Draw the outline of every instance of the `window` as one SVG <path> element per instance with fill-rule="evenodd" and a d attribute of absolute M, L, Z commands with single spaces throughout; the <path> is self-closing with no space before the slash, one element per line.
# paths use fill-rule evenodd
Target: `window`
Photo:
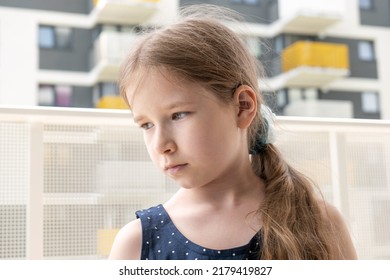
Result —
<path fill-rule="evenodd" d="M 243 0 L 244 4 L 251 5 L 255 5 L 259 4 L 259 0 L 244 0 L 244 2 Z"/>
<path fill-rule="evenodd" d="M 56 44 L 57 48 L 62 49 L 67 49 L 72 47 L 72 29 L 63 27 L 56 27 L 55 32 L 56 30 Z"/>
<path fill-rule="evenodd" d="M 282 36 L 279 36 L 275 38 L 274 43 L 275 52 L 278 53 L 282 52 L 282 51 L 284 47 L 284 40 Z"/>
<path fill-rule="evenodd" d="M 107 96 L 118 96 L 119 94 L 119 90 L 117 84 L 118 83 L 110 82 L 101 82 L 103 83 L 99 83 L 94 87 L 93 92 L 93 104 L 97 104 L 102 97 Z"/>
<path fill-rule="evenodd" d="M 73 92 L 72 87 L 68 86 L 57 86 L 55 87 L 56 95 L 56 100 L 55 105 L 57 106 L 66 107 L 70 107 L 72 104 L 72 94 Z"/>
<path fill-rule="evenodd" d="M 305 100 L 317 100 L 318 98 L 318 93 L 317 89 L 313 88 L 307 88 L 303 90 L 303 96 Z"/>
<path fill-rule="evenodd" d="M 261 45 L 260 41 L 258 37 L 245 37 L 244 40 L 252 55 L 253 55 L 257 58 L 260 58 L 261 54 Z"/>
<path fill-rule="evenodd" d="M 55 46 L 55 35 L 53 27 L 43 26 L 42 25 L 39 29 L 39 46 L 42 48 L 54 48 Z"/>
<path fill-rule="evenodd" d="M 297 88 L 289 88 L 288 91 L 288 99 L 290 102 L 290 103 L 304 99 L 302 97 L 302 93 L 301 89 Z"/>
<path fill-rule="evenodd" d="M 105 82 L 100 84 L 101 86 L 101 96 L 117 96 L 119 91 L 116 83 Z"/>
<path fill-rule="evenodd" d="M 38 98 L 38 105 L 43 106 L 53 106 L 55 103 L 55 97 L 54 88 L 51 86 L 42 85 L 39 87 Z"/>
<path fill-rule="evenodd" d="M 39 28 L 39 48 L 53 49 L 57 48 L 58 49 L 68 49 L 72 47 L 73 41 L 73 31 L 71 28 L 65 27 L 42 26 L 41 26 Z"/>
<path fill-rule="evenodd" d="M 72 106 L 72 101 L 73 89 L 71 86 L 61 85 L 56 86 L 50 85 L 41 85 L 39 86 L 38 97 L 38 105 L 41 106 L 53 106 L 68 107 Z"/>
<path fill-rule="evenodd" d="M 260 0 L 231 0 L 231 3 L 236 4 L 242 4 L 254 6 L 259 4 Z"/>
<path fill-rule="evenodd" d="M 286 106 L 288 102 L 287 95 L 287 94 L 286 90 L 282 89 L 284 90 L 279 90 L 278 89 L 277 94 L 276 96 L 277 98 L 276 103 L 277 101 L 277 106 L 280 108 Z"/>
<path fill-rule="evenodd" d="M 373 7 L 373 0 L 359 0 L 359 8 L 362 10 L 371 10 Z"/>
<path fill-rule="evenodd" d="M 358 44 L 358 55 L 360 60 L 365 61 L 374 61 L 375 59 L 373 43 L 369 41 L 360 41 Z"/>
<path fill-rule="evenodd" d="M 113 25 L 105 24 L 103 25 L 102 26 L 102 31 L 110 31 L 117 32 L 119 28 L 117 27 L 119 26 Z"/>
<path fill-rule="evenodd" d="M 362 111 L 366 113 L 379 113 L 379 105 L 378 94 L 375 92 L 363 92 L 361 95 L 362 101 L 361 99 L 362 105 Z"/>

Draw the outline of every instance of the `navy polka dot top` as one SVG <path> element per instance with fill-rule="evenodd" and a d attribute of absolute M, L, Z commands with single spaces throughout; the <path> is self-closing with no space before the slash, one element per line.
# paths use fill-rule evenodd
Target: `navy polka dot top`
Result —
<path fill-rule="evenodd" d="M 164 207 L 161 204 L 145 210 L 136 211 L 136 216 L 140 219 L 142 226 L 142 248 L 141 259 L 144 260 L 236 260 L 257 259 L 260 249 L 261 241 L 256 234 L 247 245 L 230 249 L 220 250 L 209 249 L 198 245 L 187 239 L 176 227 L 171 220 Z"/>

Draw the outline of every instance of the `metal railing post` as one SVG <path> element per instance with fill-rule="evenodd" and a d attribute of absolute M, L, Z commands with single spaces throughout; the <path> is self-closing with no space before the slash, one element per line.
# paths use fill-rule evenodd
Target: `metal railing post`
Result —
<path fill-rule="evenodd" d="M 27 202 L 27 214 L 26 247 L 26 259 L 43 259 L 43 176 L 44 172 L 43 170 L 44 166 L 43 161 L 43 123 L 31 123 L 30 130 L 30 145 L 29 149 L 30 153 L 30 168 Z"/>

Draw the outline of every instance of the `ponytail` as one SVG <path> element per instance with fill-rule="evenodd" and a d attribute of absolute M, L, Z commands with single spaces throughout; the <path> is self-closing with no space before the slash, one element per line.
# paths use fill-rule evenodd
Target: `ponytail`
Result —
<path fill-rule="evenodd" d="M 264 259 L 330 259 L 330 243 L 328 239 L 323 221 L 323 216 L 317 199 L 314 194 L 312 183 L 302 174 L 290 166 L 282 157 L 275 145 L 271 144 L 266 144 L 261 153 L 252 156 L 252 166 L 256 174 L 265 181 L 265 199 L 258 211 L 262 218 L 263 224 L 260 234 L 263 242 L 259 258 Z"/>

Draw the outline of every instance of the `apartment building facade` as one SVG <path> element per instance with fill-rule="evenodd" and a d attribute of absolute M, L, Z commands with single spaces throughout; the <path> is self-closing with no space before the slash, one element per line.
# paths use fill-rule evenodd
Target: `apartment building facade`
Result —
<path fill-rule="evenodd" d="M 215 4 L 231 8 L 245 15 L 246 21 L 245 25 L 230 26 L 240 33 L 260 62 L 264 65 L 266 76 L 259 79 L 269 105 L 280 115 L 390 119 L 390 79 L 386 78 L 390 70 L 390 7 L 390 0 L 329 0 L 325 1 L 293 0 L 92 0 L 45 1 L 0 0 L 0 105 L 35 105 L 77 107 L 122 107 L 115 97 L 118 93 L 116 82 L 120 61 L 131 46 L 139 30 L 154 25 L 161 26 L 171 21 L 182 6 L 200 3 Z"/>
<path fill-rule="evenodd" d="M 165 20 L 173 17 L 178 9 L 173 2 L 168 0 L 122 1 L 71 0 L 67 1 L 60 0 L 50 1 L 33 0 L 28 2 L 22 0 L 6 1 L 1 0 L 0 5 L 0 55 L 1 59 L 0 68 L 0 104 L 7 105 L 82 107 L 88 108 L 95 107 L 103 96 L 117 96 L 116 82 L 119 63 L 134 38 L 134 31 L 143 24 L 149 25 L 164 24 Z"/>

